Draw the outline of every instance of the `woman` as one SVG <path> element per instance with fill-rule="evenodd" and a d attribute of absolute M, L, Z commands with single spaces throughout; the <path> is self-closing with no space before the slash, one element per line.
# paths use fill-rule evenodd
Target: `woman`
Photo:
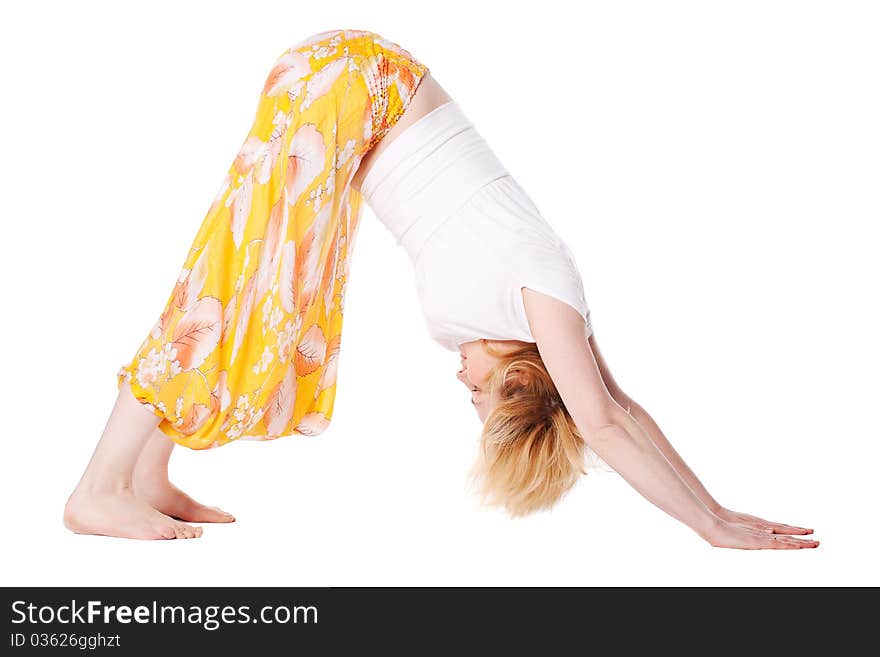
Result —
<path fill-rule="evenodd" d="M 285 51 L 274 64 L 264 84 L 253 125 L 205 218 L 162 314 L 130 362 L 118 371 L 119 395 L 92 458 L 65 508 L 64 522 L 73 532 L 146 539 L 199 537 L 203 529 L 188 523 L 234 521 L 230 513 L 198 503 L 168 481 L 168 462 L 175 442 L 193 449 L 213 448 L 238 439 L 269 440 L 294 433 L 314 435 L 325 430 L 333 414 L 346 282 L 362 201 L 367 202 L 413 260 L 421 306 L 432 338 L 462 357 L 458 379 L 467 386 L 483 428 L 480 459 L 472 471 L 485 499 L 517 516 L 553 506 L 585 472 L 585 458 L 603 460 L 653 503 L 694 530 L 711 545 L 746 549 L 815 547 L 819 542 L 790 536 L 813 532 L 728 510 L 712 498 L 646 412 L 619 389 L 598 350 L 574 257 L 425 65 L 401 47 L 370 31 L 334 30 L 312 36 Z"/>

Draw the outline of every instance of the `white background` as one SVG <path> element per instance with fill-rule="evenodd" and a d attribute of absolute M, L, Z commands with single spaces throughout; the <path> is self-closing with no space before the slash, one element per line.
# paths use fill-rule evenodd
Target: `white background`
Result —
<path fill-rule="evenodd" d="M 2 585 L 878 585 L 878 468 L 878 181 L 880 177 L 880 15 L 872 2 L 442 2 L 250 2 L 20 3 L 4 7 L 0 35 L 2 69 L 3 317 Z M 365 207 L 350 277 L 335 413 L 325 434 L 195 452 L 175 450 L 172 479 L 200 500 L 227 508 L 240 519 L 230 526 L 207 526 L 200 540 L 152 542 L 72 535 L 61 526 L 62 506 L 85 466 L 117 394 L 116 370 L 131 358 L 166 301 L 196 231 L 251 124 L 262 84 L 274 57 L 311 34 L 337 28 L 373 30 L 409 49 L 453 96 L 575 254 L 600 346 L 623 389 L 647 408 L 714 495 L 734 509 L 817 529 L 818 550 L 750 552 L 716 549 L 642 498 L 615 473 L 586 476 L 554 511 L 518 520 L 479 507 L 465 485 L 481 426 L 456 373 L 459 356 L 431 342 L 419 311 L 409 260 Z"/>

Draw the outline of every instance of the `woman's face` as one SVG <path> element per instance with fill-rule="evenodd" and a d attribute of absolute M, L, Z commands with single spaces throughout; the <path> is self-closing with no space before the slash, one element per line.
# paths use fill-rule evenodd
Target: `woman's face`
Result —
<path fill-rule="evenodd" d="M 488 387 L 488 377 L 492 369 L 499 360 L 488 353 L 480 339 L 460 344 L 461 367 L 456 376 L 470 391 L 471 400 L 482 423 L 485 421 L 497 401 L 497 396 L 490 398 Z M 508 341 L 489 341 L 495 347 L 505 350 L 515 348 L 523 344 L 518 341 Z"/>

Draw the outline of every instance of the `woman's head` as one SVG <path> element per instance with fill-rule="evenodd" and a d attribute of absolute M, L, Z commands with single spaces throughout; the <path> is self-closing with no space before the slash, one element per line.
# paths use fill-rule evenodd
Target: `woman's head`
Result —
<path fill-rule="evenodd" d="M 505 507 L 511 515 L 518 516 L 553 506 L 576 482 L 579 476 L 586 473 L 584 466 L 585 443 L 563 403 L 534 342 L 479 340 L 461 345 L 462 369 L 457 376 L 471 390 L 472 400 L 483 423 L 479 457 L 471 473 L 484 501 Z"/>
<path fill-rule="evenodd" d="M 457 373 L 457 377 L 471 392 L 470 399 L 476 410 L 481 421 L 483 423 L 498 400 L 497 393 L 493 396 L 490 390 L 490 383 L 491 375 L 498 362 L 497 353 L 501 350 L 509 350 L 511 346 L 515 344 L 524 345 L 529 344 L 512 341 L 499 341 L 477 340 L 460 345 L 461 363 L 461 370 Z M 495 352 L 491 353 L 486 347 L 489 342 L 494 345 Z"/>

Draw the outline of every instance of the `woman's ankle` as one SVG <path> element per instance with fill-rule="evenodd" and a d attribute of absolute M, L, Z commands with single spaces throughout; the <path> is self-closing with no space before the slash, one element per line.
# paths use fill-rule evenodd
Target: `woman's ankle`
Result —
<path fill-rule="evenodd" d="M 170 483 L 167 466 L 145 466 L 139 465 L 133 472 L 131 480 L 133 489 L 161 485 L 166 485 Z"/>
<path fill-rule="evenodd" d="M 132 477 L 114 476 L 100 476 L 92 478 L 83 478 L 72 493 L 72 497 L 78 495 L 95 495 L 114 494 L 131 492 L 133 488 Z"/>

